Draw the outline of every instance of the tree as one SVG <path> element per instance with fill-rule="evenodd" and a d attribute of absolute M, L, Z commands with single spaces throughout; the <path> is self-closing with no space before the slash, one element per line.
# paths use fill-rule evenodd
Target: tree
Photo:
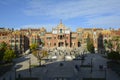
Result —
<path fill-rule="evenodd" d="M 107 43 L 108 43 L 106 39 L 104 41 L 104 47 L 107 48 Z"/>
<path fill-rule="evenodd" d="M 3 43 L 0 43 L 0 61 L 4 60 L 3 59 L 4 53 L 7 48 L 7 44 L 5 42 L 1 42 Z"/>
<path fill-rule="evenodd" d="M 118 42 L 116 51 L 120 53 L 120 42 L 119 44 Z"/>
<path fill-rule="evenodd" d="M 87 50 L 92 53 L 94 53 L 94 48 L 93 41 L 89 36 L 88 34 L 87 41 Z"/>
<path fill-rule="evenodd" d="M 30 49 L 33 50 L 34 50 L 39 46 L 35 43 L 34 43 L 30 45 Z"/>
<path fill-rule="evenodd" d="M 48 54 L 49 53 L 45 50 L 40 50 L 42 51 L 37 51 L 37 54 L 36 55 L 38 59 L 40 62 L 40 67 L 41 65 L 42 58 L 47 56 Z"/>
<path fill-rule="evenodd" d="M 0 63 L 3 59 L 4 54 L 3 50 L 0 50 Z"/>
<path fill-rule="evenodd" d="M 42 46 L 44 46 L 46 44 L 43 42 L 41 42 Z"/>
<path fill-rule="evenodd" d="M 35 50 L 31 53 L 35 56 L 36 56 L 39 61 L 41 67 L 41 64 L 42 58 L 46 57 L 48 54 L 49 53 L 45 50 Z"/>
<path fill-rule="evenodd" d="M 40 51 L 42 52 L 42 57 L 46 57 L 48 54 L 49 53 L 45 50 Z"/>
<path fill-rule="evenodd" d="M 1 42 L 3 43 L 0 43 L 0 49 L 4 49 L 4 51 L 7 47 L 7 44 L 5 42 Z"/>
<path fill-rule="evenodd" d="M 112 52 L 112 48 L 113 46 L 111 40 L 109 40 L 107 44 L 107 46 Z"/>
<path fill-rule="evenodd" d="M 7 62 L 11 62 L 13 58 L 17 57 L 16 56 L 13 50 L 9 49 L 8 48 L 5 52 L 4 57 L 3 55 L 3 60 Z"/>
<path fill-rule="evenodd" d="M 119 52 L 120 52 L 120 36 L 115 36 L 111 39 L 117 44 L 115 44 L 116 48 L 116 51 Z"/>
<path fill-rule="evenodd" d="M 105 38 L 104 43 L 104 45 L 105 49 L 109 49 L 111 52 L 113 50 L 113 46 L 112 41 L 114 40 L 110 39 L 112 40 L 106 40 Z"/>
<path fill-rule="evenodd" d="M 108 59 L 114 60 L 115 61 L 120 60 L 120 56 L 119 52 L 114 51 L 110 51 L 112 52 L 108 53 L 107 57 L 108 55 Z"/>

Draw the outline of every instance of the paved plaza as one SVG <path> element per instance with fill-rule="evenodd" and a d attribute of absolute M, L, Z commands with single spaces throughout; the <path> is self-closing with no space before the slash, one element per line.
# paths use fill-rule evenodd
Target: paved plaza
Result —
<path fill-rule="evenodd" d="M 15 70 L 16 72 L 16 77 L 18 77 L 18 75 L 21 75 L 21 77 L 36 77 L 40 79 L 38 80 L 82 80 L 84 78 L 106 78 L 106 80 L 120 80 L 120 77 L 114 72 L 110 69 L 108 69 L 106 63 L 108 60 L 102 57 L 101 54 L 95 53 L 97 54 L 90 54 L 86 52 L 82 52 L 84 51 L 80 48 L 79 49 L 69 50 L 71 49 L 60 50 L 56 49 L 52 50 L 49 50 L 49 56 L 45 58 L 42 62 L 43 65 L 47 65 L 44 67 L 35 67 L 31 68 L 31 73 L 30 75 L 29 64 L 29 60 L 31 60 L 31 65 L 39 65 L 38 59 L 34 56 L 31 54 L 26 55 L 22 57 L 18 58 L 15 60 L 16 64 L 16 71 L 14 67 L 8 72 L 1 77 L 0 80 L 4 80 L 2 79 L 5 78 L 5 80 L 15 80 Z M 76 58 L 76 55 L 86 55 L 85 60 L 76 60 L 73 58 Z M 92 63 L 92 68 L 90 67 L 81 67 L 81 65 L 91 65 Z M 101 65 L 103 65 L 104 69 L 102 70 L 99 69 L 100 64 Z"/>

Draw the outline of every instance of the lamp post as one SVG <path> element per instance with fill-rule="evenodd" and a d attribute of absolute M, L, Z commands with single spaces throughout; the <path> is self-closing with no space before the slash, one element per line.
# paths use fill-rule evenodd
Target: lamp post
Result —
<path fill-rule="evenodd" d="M 16 80 L 16 70 L 17 66 L 15 64 L 14 68 L 15 72 L 15 80 Z"/>
<path fill-rule="evenodd" d="M 65 60 L 65 53 L 64 55 L 64 62 Z"/>
<path fill-rule="evenodd" d="M 38 51 L 37 55 L 39 62 L 39 66 L 41 66 L 41 60 L 40 51 L 40 47 L 38 47 Z M 50 47 L 50 43 L 49 41 L 49 45 Z M 49 51 L 50 53 L 50 48 Z"/>
<path fill-rule="evenodd" d="M 104 69 L 105 73 L 105 80 L 107 80 L 107 67 L 105 65 Z"/>
<path fill-rule="evenodd" d="M 30 78 L 31 76 L 31 58 L 29 56 L 29 68 Z"/>
<path fill-rule="evenodd" d="M 82 52 L 81 53 L 81 64 L 82 66 L 84 61 L 83 57 Z"/>
<path fill-rule="evenodd" d="M 91 72 L 90 70 L 91 74 L 91 79 L 92 77 L 93 67 L 94 65 L 93 60 L 97 59 L 94 57 L 92 57 L 91 60 Z"/>
<path fill-rule="evenodd" d="M 93 59 L 95 58 L 91 58 L 91 72 L 90 70 L 91 74 L 91 78 L 92 80 L 92 76 L 93 68 Z"/>
<path fill-rule="evenodd" d="M 92 71 L 93 63 L 93 58 L 91 58 L 91 74 L 93 70 Z"/>

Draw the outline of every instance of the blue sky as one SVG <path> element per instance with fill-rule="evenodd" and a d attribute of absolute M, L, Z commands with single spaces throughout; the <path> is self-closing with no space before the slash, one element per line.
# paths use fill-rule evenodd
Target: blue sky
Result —
<path fill-rule="evenodd" d="M 76 29 L 80 27 L 85 28 L 102 28 L 109 29 L 110 27 L 113 28 L 120 28 L 120 0 L 0 0 L 0 27 L 11 28 L 19 29 L 22 28 L 26 28 L 30 27 L 35 28 L 45 27 L 49 31 L 53 28 L 51 27 L 56 27 L 59 23 L 62 18 L 63 25 L 64 24 L 66 25 L 64 26 L 70 27 L 72 31 L 76 31 Z"/>

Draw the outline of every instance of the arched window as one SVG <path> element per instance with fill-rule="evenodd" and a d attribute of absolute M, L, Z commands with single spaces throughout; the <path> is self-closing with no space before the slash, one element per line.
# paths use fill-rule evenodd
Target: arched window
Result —
<path fill-rule="evenodd" d="M 60 29 L 60 33 L 62 33 L 62 29 Z"/>

